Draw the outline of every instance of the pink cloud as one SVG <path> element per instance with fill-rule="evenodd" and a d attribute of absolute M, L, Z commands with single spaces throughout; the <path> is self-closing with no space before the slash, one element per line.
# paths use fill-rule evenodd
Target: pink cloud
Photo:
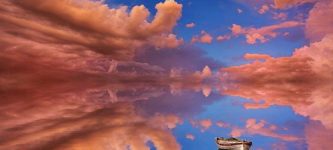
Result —
<path fill-rule="evenodd" d="M 231 126 L 227 123 L 222 121 L 220 121 L 216 122 L 216 124 L 217 126 L 223 128 Z"/>
<path fill-rule="evenodd" d="M 308 147 L 308 149 L 330 149 L 333 145 L 333 144 L 331 141 L 332 138 L 333 140 L 333 128 L 329 129 L 324 126 L 318 122 L 312 121 L 305 127 L 305 136 Z"/>
<path fill-rule="evenodd" d="M 297 49 L 291 57 L 272 58 L 267 55 L 258 54 L 252 55 L 244 55 L 248 58 L 261 59 L 264 61 L 255 61 L 249 64 L 226 68 L 221 71 L 229 75 L 222 77 L 231 81 L 231 85 L 238 88 L 231 88 L 224 91 L 225 94 L 239 96 L 251 99 L 255 102 L 243 104 L 247 109 L 255 109 L 266 108 L 273 105 L 277 105 L 290 106 L 297 113 L 301 115 L 306 116 L 313 120 L 319 121 L 327 128 L 333 128 L 333 111 L 329 108 L 333 107 L 332 98 L 329 91 L 332 87 L 330 83 L 332 83 L 333 63 L 332 59 L 333 55 L 333 49 L 332 45 L 333 39 L 333 35 L 326 35 L 321 41 L 312 43 L 308 46 Z M 259 102 L 259 100 L 264 100 L 264 102 Z"/>
<path fill-rule="evenodd" d="M 150 149 L 147 145 L 148 141 L 152 142 L 157 149 L 167 150 L 168 149 L 180 149 L 180 147 L 170 130 L 181 122 L 180 118 L 174 115 L 153 115 L 149 117 L 145 116 L 141 116 L 137 114 L 137 108 L 131 103 L 113 103 L 109 101 L 112 105 L 107 106 L 96 101 L 97 97 L 90 92 L 96 92 L 96 88 L 91 91 L 81 91 L 78 93 L 65 93 L 49 96 L 45 96 L 36 100 L 34 98 L 24 103 L 10 103 L 15 105 L 15 109 L 9 104 L 1 106 L 0 111 L 8 113 L 8 115 L 4 115 L 0 117 L 1 120 L 6 120 L 6 123 L 0 125 L 0 138 L 7 138 L 1 141 L 0 149 L 25 149 L 26 145 L 33 149 L 51 149 L 51 147 L 55 149 L 90 149 L 90 148 L 98 150 L 109 149 L 125 149 L 129 147 L 132 149 Z M 17 130 L 10 130 L 15 127 Z M 112 141 L 112 145 L 108 144 Z"/>
<path fill-rule="evenodd" d="M 245 130 L 243 130 L 239 128 L 233 128 L 230 134 L 232 137 L 238 137 L 242 136 L 242 135 L 244 131 Z"/>
<path fill-rule="evenodd" d="M 286 143 L 280 142 L 278 143 L 276 143 L 272 144 L 272 150 L 288 150 Z"/>
<path fill-rule="evenodd" d="M 230 29 L 231 30 L 233 35 L 238 35 L 244 32 L 242 27 L 239 25 L 235 24 L 234 23 Z"/>
<path fill-rule="evenodd" d="M 333 18 L 328 16 L 332 16 L 333 14 L 333 1 L 318 1 L 314 6 L 312 10 L 310 10 L 308 19 L 306 21 L 305 32 L 306 30 L 306 36 L 312 41 L 319 41 L 328 34 L 333 34 L 333 30 L 332 26 L 333 22 Z"/>
<path fill-rule="evenodd" d="M 201 120 L 192 120 L 189 122 L 193 125 L 192 126 L 200 128 L 201 132 L 203 132 L 209 129 L 213 124 L 211 120 L 209 119 L 205 119 Z"/>
<path fill-rule="evenodd" d="M 287 13 L 280 12 L 282 13 L 274 13 L 273 15 L 273 19 L 280 20 L 286 20 L 288 17 Z"/>
<path fill-rule="evenodd" d="M 69 53 L 74 50 L 78 53 L 95 53 L 109 56 L 118 60 L 131 59 L 138 48 L 145 46 L 151 46 L 173 48 L 182 44 L 182 39 L 178 39 L 172 32 L 173 29 L 181 16 L 182 5 L 170 0 L 156 4 L 157 12 L 152 21 L 148 21 L 149 13 L 148 9 L 142 5 L 133 7 L 130 11 L 125 5 L 118 8 L 110 8 L 105 4 L 100 1 L 82 0 L 84 1 L 56 0 L 45 1 L 39 0 L 27 0 L 18 2 L 8 1 L 1 1 L 0 6 L 6 9 L 1 9 L 0 21 L 5 23 L 0 30 L 9 30 L 12 32 L 20 33 L 20 37 L 14 37 L 5 31 L 0 41 L 10 46 L 20 44 L 25 45 L 39 45 L 31 47 L 36 49 L 43 46 L 43 49 L 54 49 L 58 47 L 60 48 L 52 51 L 65 53 Z M 5 39 L 6 36 L 12 36 L 12 40 Z"/>
<path fill-rule="evenodd" d="M 175 128 L 178 124 L 182 124 L 184 122 L 177 116 L 173 115 L 169 115 L 165 116 L 160 114 L 156 114 L 153 119 L 152 117 L 151 120 L 148 121 L 151 121 L 151 124 L 162 125 L 164 128 L 171 129 Z"/>
<path fill-rule="evenodd" d="M 264 54 L 254 54 L 246 53 L 244 56 L 245 59 L 250 59 L 261 60 L 259 59 L 267 60 L 273 58 L 271 56 Z"/>
<path fill-rule="evenodd" d="M 215 39 L 220 42 L 228 40 L 232 37 L 228 35 L 220 35 Z"/>
<path fill-rule="evenodd" d="M 159 48 L 175 48 L 182 44 L 183 40 L 179 38 L 173 33 L 173 29 L 176 25 L 181 15 L 182 9 L 182 5 L 174 1 L 170 0 L 156 4 L 156 15 L 152 17 L 146 7 L 142 5 L 130 7 L 122 6 L 111 8 L 104 1 L 86 0 L 79 1 L 65 0 L 51 0 L 47 1 L 37 0 L 15 1 L 5 0 L 0 2 L 0 47 L 1 51 L 0 56 L 0 69 L 7 74 L 11 74 L 11 76 L 5 75 L 0 77 L 0 82 L 11 88 L 13 84 L 25 82 L 27 84 L 20 84 L 20 88 L 28 89 L 35 86 L 47 86 L 54 85 L 54 82 L 62 80 L 73 80 L 74 83 L 79 76 L 84 77 L 88 80 L 94 76 L 99 76 L 104 79 L 100 73 L 111 75 L 124 73 L 118 70 L 119 68 L 130 65 L 150 73 L 163 72 L 163 68 L 143 63 L 137 63 L 132 60 L 137 51 L 142 51 L 142 49 L 150 48 L 155 50 Z M 127 75 L 134 77 L 139 71 L 136 70 Z M 38 82 L 38 80 L 45 80 L 45 82 Z"/>
<path fill-rule="evenodd" d="M 278 34 L 278 30 L 295 27 L 303 25 L 302 23 L 294 21 L 288 21 L 278 24 L 272 25 L 259 28 L 255 28 L 251 27 L 247 28 L 244 28 L 239 25 L 233 24 L 231 28 L 229 29 L 231 30 L 233 35 L 236 36 L 241 35 L 245 35 L 247 43 L 250 44 L 254 44 L 258 42 L 264 43 L 268 41 L 273 38 L 275 38 Z"/>
<path fill-rule="evenodd" d="M 182 38 L 181 39 L 177 39 L 176 35 L 172 34 L 167 34 L 169 35 L 165 35 L 158 37 L 154 38 L 156 39 L 151 39 L 150 43 L 154 43 L 154 45 L 157 49 L 162 48 L 174 48 L 178 47 L 178 46 L 183 44 L 184 42 Z"/>
<path fill-rule="evenodd" d="M 195 140 L 195 136 L 192 134 L 186 134 L 186 138 L 190 140 Z"/>
<path fill-rule="evenodd" d="M 205 31 L 201 31 L 201 35 L 197 36 L 194 36 L 191 41 L 191 43 L 195 43 L 198 42 L 208 44 L 212 43 L 213 38 L 210 34 Z"/>
<path fill-rule="evenodd" d="M 191 22 L 193 23 L 190 23 L 186 24 L 186 27 L 189 28 L 193 28 L 195 25 L 195 23 Z"/>
<path fill-rule="evenodd" d="M 202 128 L 203 126 L 203 130 L 205 130 L 209 129 L 212 125 L 212 123 L 210 119 L 203 119 L 205 120 L 200 120 L 199 123 Z"/>
<path fill-rule="evenodd" d="M 333 61 L 331 58 L 333 55 L 333 45 L 331 44 L 333 41 L 333 34 L 327 34 L 321 41 L 312 43 L 308 46 L 305 46 L 296 50 L 293 55 L 295 57 L 302 57 L 311 58 L 311 68 L 316 74 L 322 76 L 320 77 L 331 79 L 333 71 Z"/>
<path fill-rule="evenodd" d="M 269 6 L 267 4 L 263 4 L 265 5 L 262 5 L 260 9 L 258 11 L 259 14 L 265 14 L 268 10 L 269 12 Z"/>
<path fill-rule="evenodd" d="M 213 73 L 212 72 L 209 66 L 206 65 L 203 69 L 201 73 L 201 75 L 203 78 L 207 78 L 211 77 Z"/>
<path fill-rule="evenodd" d="M 277 128 L 274 127 L 274 125 L 270 125 L 270 124 L 263 120 L 258 121 L 258 122 L 254 119 L 249 119 L 246 121 L 246 125 L 245 128 L 240 128 L 234 127 L 231 132 L 231 136 L 236 137 L 238 137 L 244 134 L 249 134 L 254 135 L 256 134 L 264 136 L 276 138 L 286 141 L 296 141 L 301 139 L 297 137 L 292 135 L 283 134 L 275 133 L 277 132 Z"/>
<path fill-rule="evenodd" d="M 326 17 L 331 14 L 331 7 L 333 3 L 330 1 L 318 1 L 310 12 L 309 16 L 305 24 L 307 37 L 312 41 L 307 45 L 296 49 L 292 56 L 288 57 L 273 58 L 268 55 L 257 54 L 244 56 L 248 58 L 257 60 L 248 64 L 222 69 L 222 74 L 221 79 L 230 85 L 222 92 L 225 94 L 243 97 L 253 100 L 253 102 L 244 104 L 245 108 L 250 109 L 257 109 L 266 108 L 275 105 L 289 106 L 298 114 L 309 118 L 310 122 L 305 129 L 306 133 L 306 141 L 310 149 L 326 149 L 331 146 L 326 139 L 331 139 L 333 126 L 333 112 L 331 108 L 333 107 L 331 89 L 332 91 L 332 83 L 333 63 L 331 58 L 333 57 L 333 48 L 331 43 L 333 42 L 333 35 L 330 26 L 329 26 L 331 19 Z M 267 126 L 266 123 L 258 123 L 254 121 L 249 121 L 246 128 L 235 128 L 231 134 L 240 136 L 244 133 L 249 133 L 248 128 L 252 128 L 261 129 L 262 124 L 266 130 L 251 132 L 260 134 L 278 137 L 278 135 L 274 135 L 270 132 L 278 130 L 277 126 Z M 299 5 L 306 1 L 300 2 L 296 1 L 285 1 L 290 3 L 282 7 L 288 7 L 292 5 Z"/>
<path fill-rule="evenodd" d="M 249 44 L 254 44 L 258 41 L 261 41 L 259 42 L 264 43 L 268 41 L 262 34 L 257 33 L 253 33 L 251 34 L 247 34 L 246 37 L 246 42 Z M 274 37 L 276 36 L 275 34 Z"/>

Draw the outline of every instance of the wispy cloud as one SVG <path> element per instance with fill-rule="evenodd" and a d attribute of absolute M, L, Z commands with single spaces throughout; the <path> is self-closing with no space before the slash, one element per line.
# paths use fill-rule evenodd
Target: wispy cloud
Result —
<path fill-rule="evenodd" d="M 230 29 L 231 30 L 233 35 L 236 36 L 240 35 L 244 35 L 248 44 L 254 44 L 258 42 L 259 41 L 260 43 L 264 43 L 268 41 L 273 38 L 277 37 L 278 33 L 278 30 L 282 30 L 283 29 L 296 27 L 304 25 L 302 24 L 304 23 L 293 21 L 288 21 L 277 24 L 271 25 L 258 28 L 250 27 L 245 27 L 245 28 L 239 25 L 235 24 L 234 23 Z"/>
<path fill-rule="evenodd" d="M 245 128 L 241 128 L 235 127 L 233 128 L 230 134 L 234 137 L 238 137 L 244 134 L 256 135 L 256 134 L 264 136 L 276 138 L 286 141 L 296 141 L 301 139 L 297 137 L 292 135 L 285 134 L 281 134 L 277 133 L 277 127 L 274 125 L 272 125 L 263 120 L 261 120 L 257 122 L 256 119 L 249 119 L 246 121 L 246 125 Z"/>

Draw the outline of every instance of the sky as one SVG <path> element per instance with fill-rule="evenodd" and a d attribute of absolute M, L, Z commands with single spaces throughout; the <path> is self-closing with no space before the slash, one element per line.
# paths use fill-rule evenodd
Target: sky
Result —
<path fill-rule="evenodd" d="M 1 0 L 0 6 L 0 149 L 72 149 L 83 150 L 87 149 L 144 150 L 152 149 L 163 150 L 190 150 L 217 149 L 215 137 L 235 137 L 252 141 L 254 150 L 272 149 L 277 150 L 329 149 L 333 146 L 329 140 L 333 138 L 333 59 L 333 17 L 333 1 L 327 0 L 132 0 Z"/>
<path fill-rule="evenodd" d="M 291 55 L 295 48 L 305 45 L 308 41 L 304 34 L 304 26 L 299 25 L 283 26 L 272 29 L 276 34 L 280 34 L 280 36 L 272 35 L 275 37 L 270 39 L 270 35 L 264 35 L 269 37 L 261 43 L 258 38 L 258 42 L 249 44 L 246 40 L 245 34 L 241 35 L 237 35 L 231 38 L 232 33 L 231 28 L 233 24 L 239 25 L 243 27 L 254 28 L 260 28 L 283 23 L 290 21 L 296 21 L 300 23 L 304 22 L 309 11 L 313 6 L 311 2 L 295 8 L 283 9 L 275 9 L 273 1 L 263 1 L 259 2 L 253 1 L 252 2 L 228 0 L 216 0 L 208 2 L 191 0 L 193 1 L 178 1 L 183 4 L 182 15 L 175 28 L 175 33 L 183 38 L 186 43 L 193 44 L 201 48 L 212 58 L 216 59 L 229 66 L 232 65 L 238 65 L 245 62 L 240 58 L 246 53 L 266 53 L 276 57 L 287 56 Z M 155 5 L 150 1 L 106 1 L 109 3 L 116 3 L 128 6 L 133 6 L 139 4 L 145 5 L 153 13 L 155 13 Z M 191 42 L 194 37 L 203 37 L 202 31 L 211 36 L 211 40 Z M 261 9 L 264 5 L 266 9 Z M 220 40 L 217 39 L 220 35 Z"/>

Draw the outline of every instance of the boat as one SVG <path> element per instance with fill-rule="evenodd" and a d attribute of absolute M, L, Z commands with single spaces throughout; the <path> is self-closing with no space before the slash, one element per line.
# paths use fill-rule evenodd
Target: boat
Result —
<path fill-rule="evenodd" d="M 252 147 L 252 142 L 238 139 L 236 138 L 231 137 L 229 138 L 217 137 L 216 140 L 216 144 L 217 144 L 219 149 L 217 150 L 250 150 L 251 145 Z"/>

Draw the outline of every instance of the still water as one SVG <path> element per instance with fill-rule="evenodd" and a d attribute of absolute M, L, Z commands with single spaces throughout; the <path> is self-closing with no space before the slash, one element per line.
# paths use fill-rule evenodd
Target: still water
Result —
<path fill-rule="evenodd" d="M 46 88 L 17 89 L 13 91 L 8 91 L 1 96 L 0 114 L 0 149 L 6 150 L 23 149 L 85 149 L 98 150 L 111 149 L 120 150 L 124 149 L 143 150 L 147 149 L 170 150 L 182 149 L 187 150 L 216 150 L 215 137 L 236 137 L 254 142 L 252 149 L 293 149 L 297 150 L 308 149 L 325 149 L 332 146 L 333 132 L 333 98 L 331 85 L 311 86 L 300 84 L 277 85 L 273 84 L 255 85 L 238 83 L 228 87 L 221 84 L 208 85 L 198 84 L 184 85 L 179 83 L 166 85 L 160 84 L 132 83 L 88 84 L 84 82 L 68 83 L 55 84 Z"/>

